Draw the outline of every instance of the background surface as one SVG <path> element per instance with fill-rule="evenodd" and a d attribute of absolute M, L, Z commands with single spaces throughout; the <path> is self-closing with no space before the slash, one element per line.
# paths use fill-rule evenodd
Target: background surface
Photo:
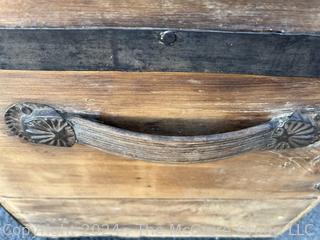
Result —
<path fill-rule="evenodd" d="M 278 240 L 320 240 L 320 205 L 308 214 L 299 222 L 287 232 L 281 236 L 275 239 Z M 27 229 L 22 226 L 4 209 L 0 207 L 0 239 L 3 240 L 52 240 L 52 238 L 42 238 L 36 237 L 29 233 Z M 55 240 L 104 240 L 120 240 L 125 238 L 101 237 L 86 237 L 84 238 L 55 238 Z M 251 237 L 250 240 L 254 240 Z M 213 239 L 218 239 L 216 238 L 210 238 Z"/>

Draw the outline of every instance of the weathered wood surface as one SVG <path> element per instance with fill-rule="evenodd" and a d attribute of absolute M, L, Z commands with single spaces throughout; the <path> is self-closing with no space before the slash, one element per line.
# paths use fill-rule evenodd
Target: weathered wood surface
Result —
<path fill-rule="evenodd" d="M 5 207 L 10 210 L 15 216 L 19 216 L 22 223 L 38 236 L 49 236 L 53 237 L 60 236 L 113 236 L 136 237 L 142 236 L 157 237 L 185 237 L 232 236 L 236 237 L 243 236 L 270 237 L 278 235 L 289 229 L 290 226 L 317 204 L 318 200 L 298 199 L 288 199 L 276 200 L 272 199 L 260 200 L 246 200 L 232 199 L 228 200 L 212 199 L 172 199 L 168 200 L 158 199 L 56 199 L 22 199 L 2 198 Z M 306 210 L 301 212 L 302 208 Z"/>
<path fill-rule="evenodd" d="M 98 123 L 79 117 L 71 117 L 67 120 L 72 124 L 78 143 L 94 147 L 100 150 L 107 152 L 111 154 L 115 154 L 129 158 L 151 161 L 161 163 L 199 163 L 217 160 L 250 151 L 266 149 L 268 144 L 272 143 L 272 133 L 274 129 L 271 123 L 262 124 L 254 127 L 238 131 L 219 134 L 196 136 L 175 136 L 153 135 L 143 134 L 136 132 L 129 131 Z"/>
<path fill-rule="evenodd" d="M 111 29 L 106 29 L 0 29 L 0 69 L 17 70 L 54 70 L 59 71 L 72 70 L 76 71 L 80 70 L 137 71 L 180 72 L 208 72 L 283 76 L 320 77 L 320 70 L 319 66 L 320 58 L 318 51 L 320 47 L 320 35 L 254 33 L 228 32 L 212 32 L 175 30 L 176 41 L 168 46 L 160 41 L 161 35 L 167 29 Z"/>
<path fill-rule="evenodd" d="M 0 0 L 0 27 L 7 27 L 99 27 L 149 27 L 182 28 L 230 30 L 257 31 L 294 32 L 319 32 L 320 28 L 320 18 L 318 13 L 320 10 L 320 3 L 316 0 L 303 1 L 295 0 L 272 0 L 260 2 L 253 0 L 232 1 L 230 0 L 200 0 L 196 1 L 190 0 L 166 0 L 162 1 L 158 0 L 90 0 L 92 1 L 80 0 L 65 1 L 59 0 L 55 1 L 37 0 Z"/>
<path fill-rule="evenodd" d="M 237 236 L 260 235 L 274 235 L 292 224 L 308 207 L 314 205 L 319 196 L 313 185 L 319 182 L 319 147 L 278 153 L 274 152 L 254 152 L 211 163 L 187 165 L 166 165 L 129 160 L 99 152 L 84 146 L 76 146 L 72 149 L 58 148 L 24 143 L 9 135 L 2 121 L 0 127 L 0 194 L 2 203 L 16 217 L 38 234 L 54 236 L 97 235 L 100 233 L 72 226 L 76 217 L 81 223 L 94 224 L 111 224 L 115 222 L 107 216 L 114 216 L 116 221 L 129 228 L 128 235 L 135 236 L 140 234 L 131 222 L 146 223 L 150 212 L 159 211 L 159 216 L 154 216 L 151 223 L 165 225 L 168 219 L 183 225 L 194 224 L 204 225 L 207 230 L 193 236 L 212 235 Z M 278 115 L 303 106 L 319 106 L 320 98 L 319 91 L 320 79 L 266 77 L 211 74 L 165 73 L 76 72 L 0 71 L 0 112 L 3 116 L 6 108 L 14 102 L 29 101 L 61 105 L 70 112 L 77 108 L 84 112 L 102 114 L 105 121 L 112 125 L 141 132 L 186 135 L 196 135 L 228 131 L 258 124 Z M 236 228 L 235 223 L 240 230 L 250 224 L 259 226 L 259 233 L 235 230 L 230 234 L 216 230 L 216 226 Z M 67 220 L 71 230 L 60 231 L 57 225 L 50 223 L 61 217 Z M 236 223 L 230 219 L 236 215 L 237 219 Z M 110 234 L 106 229 L 100 235 Z M 158 199 L 150 204 L 149 199 Z M 202 202 L 209 204 L 201 208 Z M 45 218 L 50 224 L 42 223 Z M 131 208 L 133 213 L 127 218 Z"/>

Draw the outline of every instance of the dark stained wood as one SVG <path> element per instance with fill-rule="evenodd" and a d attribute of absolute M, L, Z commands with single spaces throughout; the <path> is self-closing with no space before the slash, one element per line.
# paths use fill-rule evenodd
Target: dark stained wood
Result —
<path fill-rule="evenodd" d="M 5 27 L 98 27 L 148 27 L 210 29 L 225 30 L 260 31 L 291 32 L 320 32 L 320 19 L 319 15 L 320 7 L 320 2 L 316 0 L 303 1 L 297 0 L 270 0 L 266 1 L 246 0 L 235 1 L 227 0 L 147 0 L 71 0 L 67 1 L 59 0 L 54 1 L 40 0 L 0 0 L 0 26 Z"/>
<path fill-rule="evenodd" d="M 96 70 L 131 71 L 188 72 L 209 72 L 285 76 L 320 77 L 320 56 L 317 51 L 320 47 L 320 36 L 306 35 L 279 34 L 261 33 L 257 34 L 233 32 L 234 33 L 192 31 L 175 30 L 177 41 L 168 46 L 160 42 L 161 35 L 166 29 L 110 29 L 88 30 L 80 29 L 76 30 L 12 29 L 0 29 L 0 69 L 19 70 Z"/>

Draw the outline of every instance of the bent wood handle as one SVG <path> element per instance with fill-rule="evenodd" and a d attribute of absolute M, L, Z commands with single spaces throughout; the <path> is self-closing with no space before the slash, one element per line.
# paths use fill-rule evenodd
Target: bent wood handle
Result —
<path fill-rule="evenodd" d="M 34 103 L 19 103 L 12 106 L 6 111 L 5 118 L 6 124 L 13 133 L 30 142 L 55 146 L 70 147 L 76 143 L 88 145 L 104 151 L 137 159 L 142 159 L 150 161 L 165 162 L 203 162 L 223 158 L 234 155 L 253 150 L 282 149 L 305 147 L 310 145 L 319 140 L 320 113 L 319 109 L 303 109 L 273 119 L 267 123 L 237 131 L 219 134 L 196 136 L 165 136 L 146 134 L 130 131 L 106 125 L 87 119 L 80 115 L 59 111 L 52 107 L 47 105 Z"/>

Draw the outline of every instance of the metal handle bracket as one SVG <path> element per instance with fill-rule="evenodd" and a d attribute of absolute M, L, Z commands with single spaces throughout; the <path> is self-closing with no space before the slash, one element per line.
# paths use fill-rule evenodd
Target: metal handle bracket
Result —
<path fill-rule="evenodd" d="M 253 150 L 284 149 L 306 147 L 313 144 L 319 140 L 320 131 L 320 109 L 315 109 L 307 108 L 298 110 L 288 115 L 277 117 L 266 123 L 256 126 L 237 131 L 218 134 L 197 136 L 165 136 L 146 134 L 130 131 L 98 123 L 78 115 L 59 111 L 49 105 L 25 102 L 15 104 L 8 109 L 5 114 L 5 121 L 12 133 L 30 142 L 34 143 L 65 147 L 71 147 L 76 143 L 88 145 L 104 151 L 137 159 L 141 159 L 160 162 L 201 162 L 219 159 Z"/>

